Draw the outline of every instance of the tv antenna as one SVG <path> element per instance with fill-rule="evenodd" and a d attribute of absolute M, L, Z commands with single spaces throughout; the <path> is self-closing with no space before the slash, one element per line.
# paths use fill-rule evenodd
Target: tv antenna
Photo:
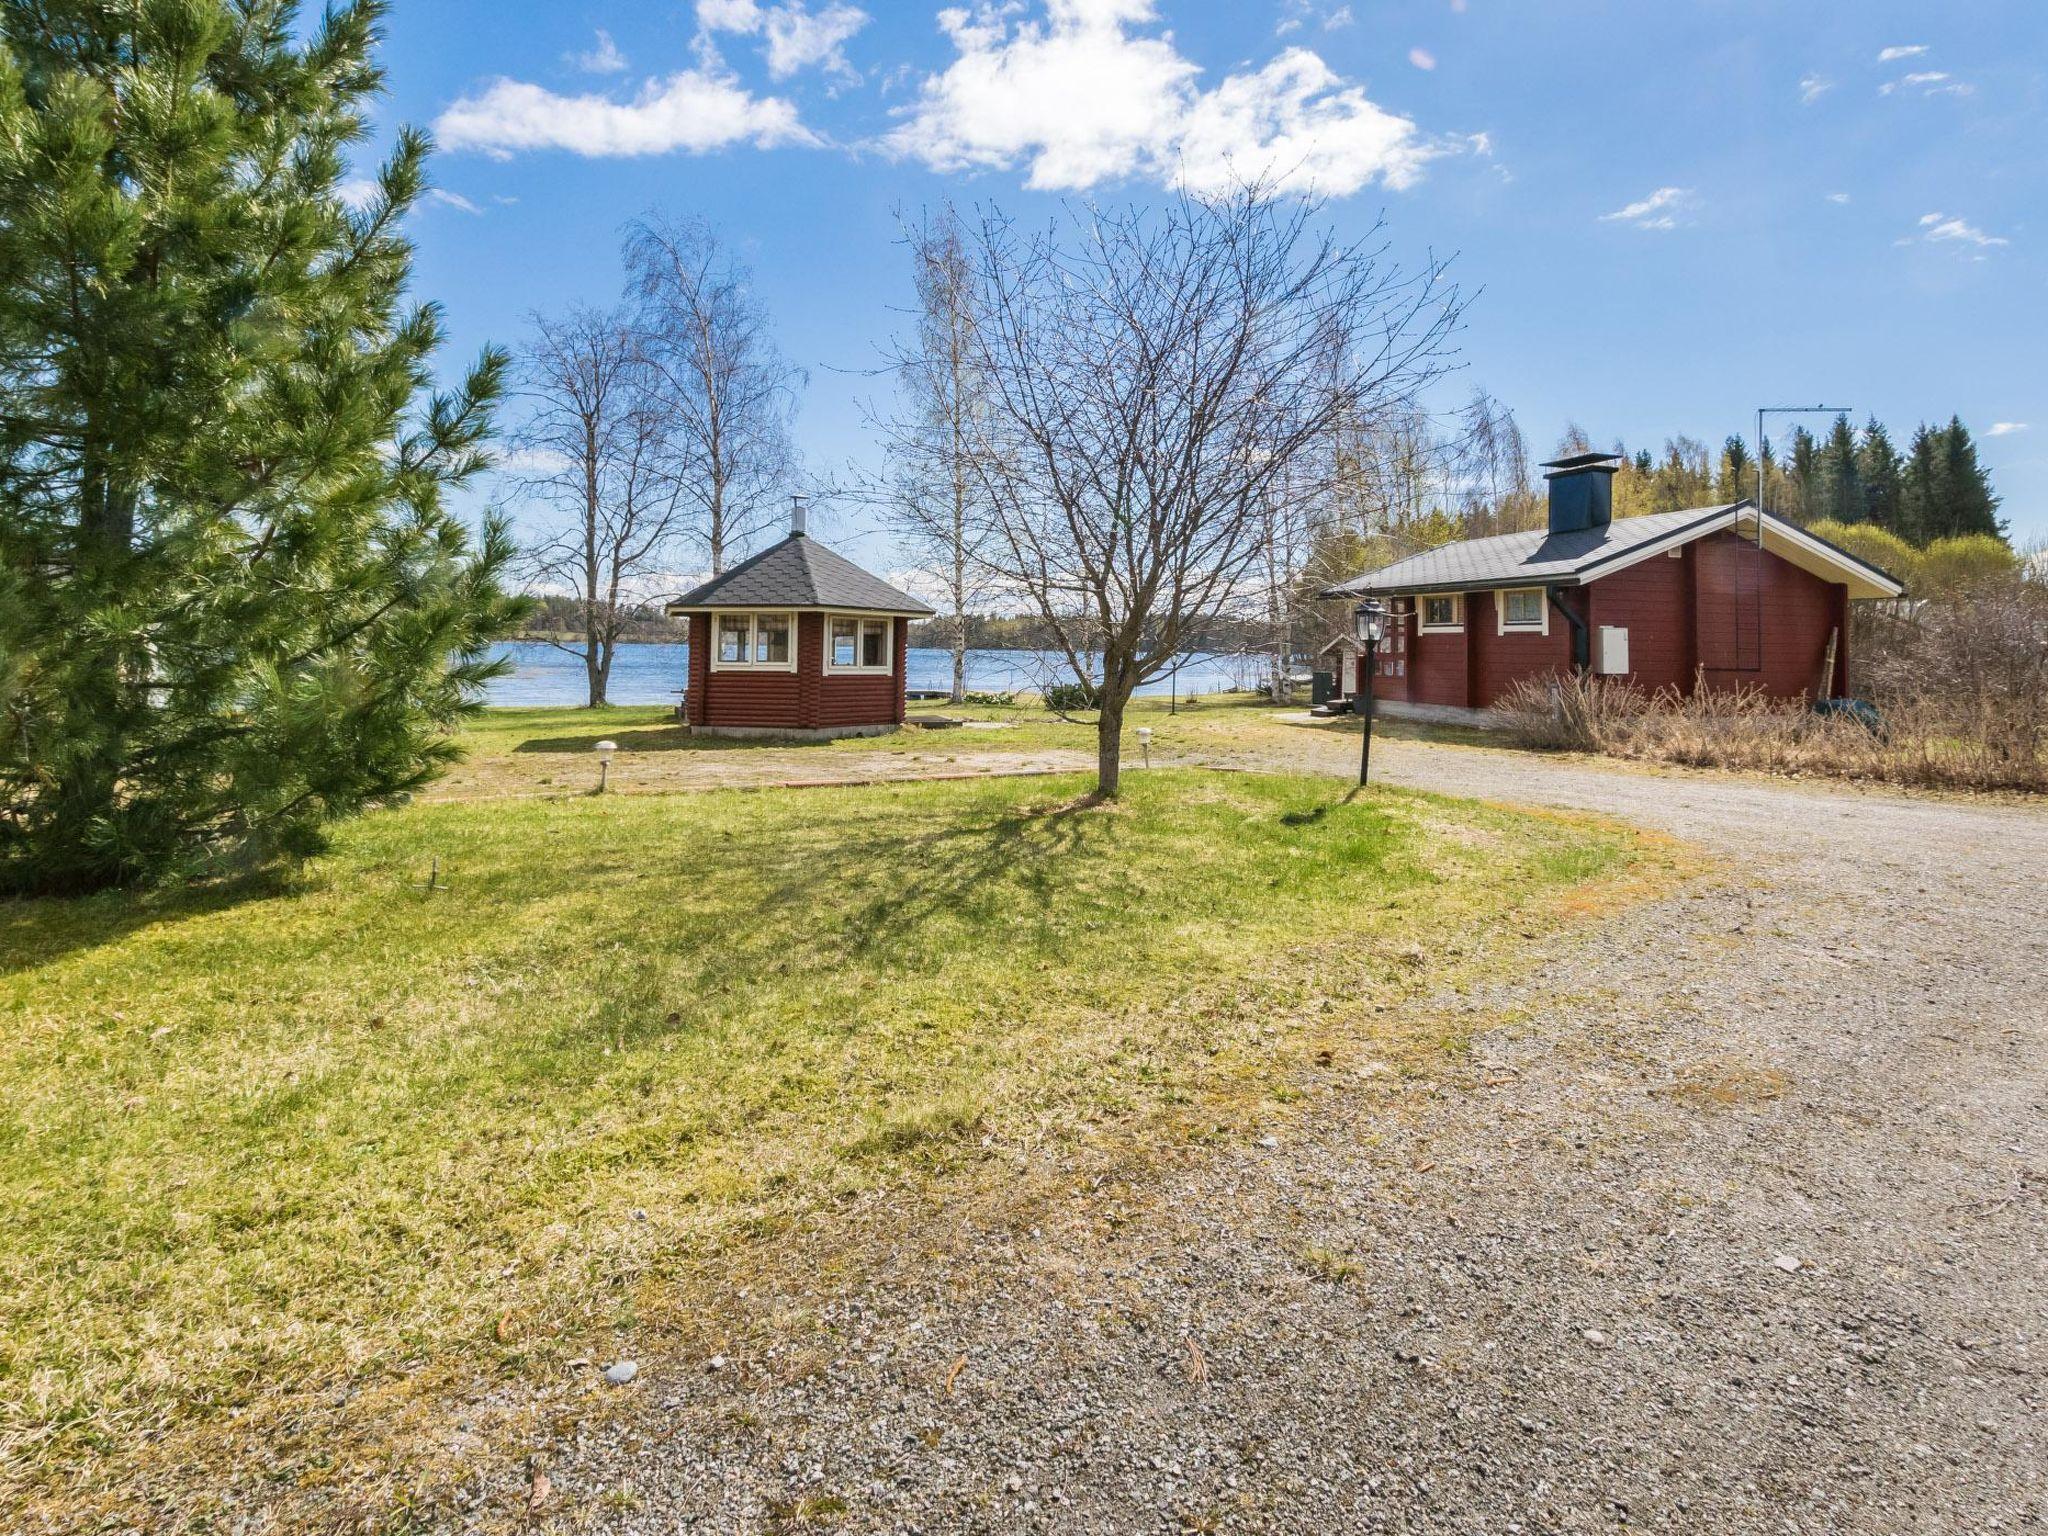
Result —
<path fill-rule="evenodd" d="M 1817 414 L 1846 415 L 1853 408 L 1821 405 L 1807 407 L 1769 406 L 1757 408 L 1757 473 L 1758 483 L 1756 545 L 1760 551 L 1764 546 L 1764 519 L 1767 509 L 1767 477 L 1768 441 L 1765 436 L 1765 418 L 1769 415 Z"/>

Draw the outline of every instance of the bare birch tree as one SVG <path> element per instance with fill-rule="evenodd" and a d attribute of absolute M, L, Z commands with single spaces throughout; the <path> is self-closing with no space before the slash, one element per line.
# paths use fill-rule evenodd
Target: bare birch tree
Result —
<path fill-rule="evenodd" d="M 630 612 L 646 597 L 642 584 L 660 569 L 678 534 L 682 516 L 673 423 L 653 393 L 653 381 L 628 316 L 577 308 L 558 318 L 534 316 L 535 336 L 523 359 L 526 389 L 534 406 L 517 441 L 528 466 L 525 489 L 555 516 L 528 550 L 528 562 L 537 586 L 574 592 L 583 634 L 574 642 L 552 641 L 584 661 L 589 706 L 605 705 L 616 648 Z"/>
<path fill-rule="evenodd" d="M 868 413 L 888 456 L 888 472 L 877 496 L 903 548 L 921 571 L 943 591 L 952 657 L 951 699 L 964 700 L 968 614 L 993 585 L 984 549 L 990 535 L 972 455 L 987 445 L 988 392 L 977 335 L 975 271 L 965 232 L 950 203 L 904 233 L 913 263 L 917 306 L 914 336 L 892 348 L 886 366 L 897 382 L 897 409 L 890 417 Z"/>
<path fill-rule="evenodd" d="M 771 338 L 766 310 L 752 290 L 748 270 L 725 250 L 706 223 L 651 214 L 630 228 L 624 249 L 643 353 L 657 378 L 663 406 L 673 420 L 687 535 L 714 576 L 776 520 L 795 464 L 789 426 L 804 375 L 785 360 Z"/>
<path fill-rule="evenodd" d="M 1209 201 L 1184 193 L 1155 213 L 1087 209 L 1032 235 L 994 214 L 983 218 L 974 242 L 981 310 L 976 347 L 992 393 L 986 448 L 972 458 L 991 510 L 991 561 L 1036 607 L 1080 681 L 1092 682 L 1082 651 L 1091 635 L 1101 647 L 1097 794 L 1119 792 L 1123 716 L 1134 689 L 1172 665 L 1194 627 L 1243 605 L 1263 555 L 1263 499 L 1311 474 L 1338 423 L 1405 409 L 1440 370 L 1460 305 L 1438 261 L 1406 274 L 1390 263 L 1377 228 L 1364 245 L 1340 244 L 1321 228 L 1319 207 L 1250 186 Z"/>

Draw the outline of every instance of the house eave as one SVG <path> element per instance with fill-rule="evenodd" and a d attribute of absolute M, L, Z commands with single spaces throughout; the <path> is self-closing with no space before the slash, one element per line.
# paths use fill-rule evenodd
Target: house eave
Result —
<path fill-rule="evenodd" d="M 918 620 L 935 617 L 935 611 L 930 609 L 892 608 L 858 605 L 814 604 L 775 602 L 727 602 L 692 603 L 672 602 L 664 605 L 664 613 L 671 617 L 682 617 L 702 613 L 767 611 L 801 613 L 852 614 L 875 617 L 896 617 Z"/>

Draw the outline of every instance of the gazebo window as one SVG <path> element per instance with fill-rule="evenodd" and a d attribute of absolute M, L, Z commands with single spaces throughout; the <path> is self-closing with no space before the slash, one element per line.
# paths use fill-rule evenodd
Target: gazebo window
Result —
<path fill-rule="evenodd" d="M 884 674 L 892 671 L 891 636 L 893 622 L 890 618 L 834 617 L 829 621 L 828 671 Z"/>
<path fill-rule="evenodd" d="M 717 670 L 794 670 L 793 616 L 786 612 L 731 612 L 716 614 L 712 667 Z"/>

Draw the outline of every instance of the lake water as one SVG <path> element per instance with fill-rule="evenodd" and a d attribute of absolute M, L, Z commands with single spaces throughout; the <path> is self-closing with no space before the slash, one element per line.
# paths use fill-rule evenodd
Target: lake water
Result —
<path fill-rule="evenodd" d="M 586 687 L 581 658 L 541 642 L 507 642 L 494 647 L 494 654 L 510 656 L 514 670 L 491 685 L 486 702 L 506 706 L 576 706 L 586 702 Z M 684 644 L 622 644 L 614 663 L 608 693 L 610 702 L 619 705 L 674 704 L 687 676 L 687 648 Z M 967 686 L 971 691 L 992 692 L 1035 690 L 1044 682 L 1069 676 L 1064 659 L 1051 653 L 1005 650 L 970 650 L 967 654 Z M 1177 673 L 1180 694 L 1209 694 L 1252 686 L 1262 674 L 1260 658 L 1195 654 L 1184 659 Z M 912 648 L 908 656 L 907 684 L 910 691 L 950 689 L 952 662 L 950 650 Z M 1163 675 L 1137 690 L 1142 694 L 1165 695 L 1175 686 L 1173 680 Z"/>

